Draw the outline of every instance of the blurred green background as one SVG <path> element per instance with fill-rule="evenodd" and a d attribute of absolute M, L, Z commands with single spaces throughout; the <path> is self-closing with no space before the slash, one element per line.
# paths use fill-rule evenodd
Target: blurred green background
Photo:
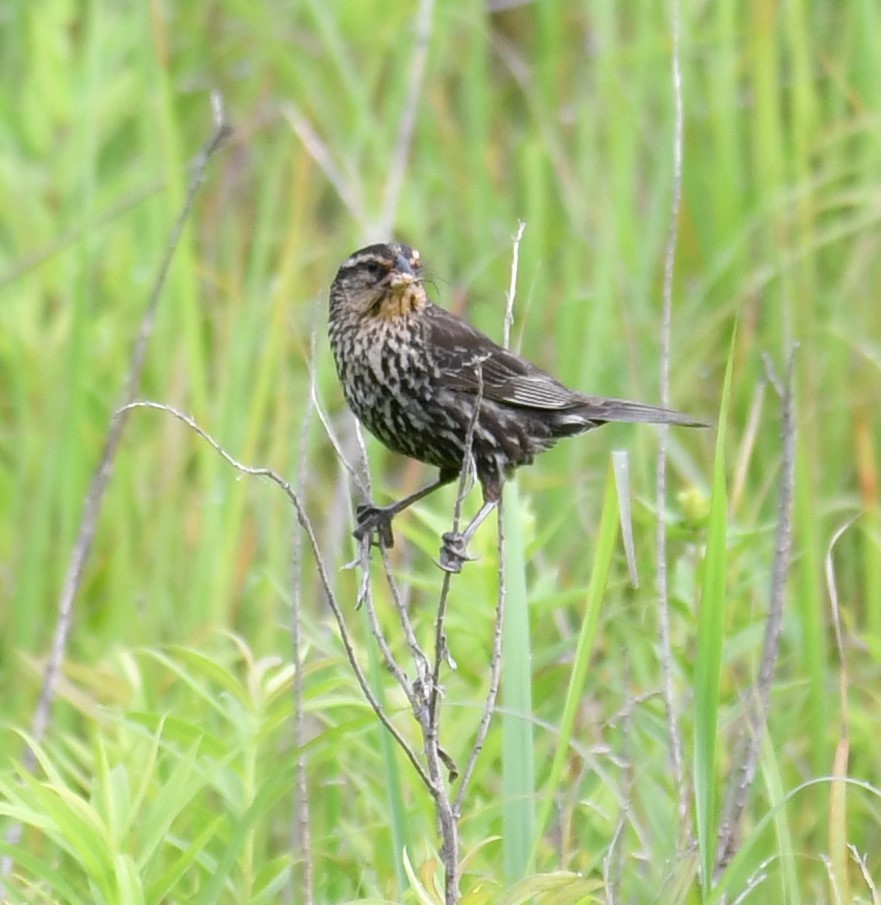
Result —
<path fill-rule="evenodd" d="M 426 66 L 403 172 L 394 159 L 418 46 L 415 2 L 5 2 L 0 10 L 0 687 L 3 709 L 0 814 L 26 822 L 8 889 L 11 901 L 302 902 L 308 860 L 317 902 L 375 897 L 414 902 L 399 853 L 424 866 L 437 842 L 430 802 L 401 757 L 390 752 L 349 671 L 307 553 L 301 571 L 312 847 L 296 831 L 290 634 L 292 513 L 277 487 L 238 475 L 181 423 L 153 410 L 134 413 L 118 458 L 76 610 L 59 699 L 33 781 L 18 778 L 83 500 L 128 369 L 132 344 L 196 155 L 212 133 L 209 91 L 221 91 L 235 134 L 210 166 L 159 305 L 141 396 L 183 408 L 244 463 L 270 466 L 305 487 L 307 506 L 366 664 L 373 654 L 356 601 L 348 483 L 307 400 L 313 330 L 317 396 L 349 452 L 354 438 L 324 338 L 327 288 L 341 260 L 384 228 L 422 250 L 437 300 L 500 339 L 516 222 L 524 220 L 514 343 L 533 360 L 584 392 L 658 401 L 663 254 L 671 219 L 674 121 L 671 2 L 450 0 L 431 9 Z M 781 450 L 778 399 L 765 380 L 764 354 L 780 369 L 796 341 L 797 446 L 794 551 L 767 743 L 744 822 L 742 857 L 718 878 L 739 901 L 878 902 L 881 868 L 878 727 L 881 722 L 881 515 L 878 502 L 879 382 L 881 362 L 881 10 L 875 0 L 681 3 L 684 157 L 672 328 L 671 401 L 680 410 L 715 419 L 735 320 L 739 319 L 726 450 L 728 505 L 717 796 L 724 798 L 760 653 L 773 556 Z M 518 479 L 529 604 L 536 805 L 553 796 L 554 816 L 529 869 L 583 871 L 601 901 L 701 901 L 696 859 L 682 846 L 662 698 L 655 571 L 655 429 L 613 425 L 547 453 Z M 715 431 L 670 433 L 668 521 L 675 688 L 691 784 L 695 637 Z M 544 785 L 583 611 L 611 449 L 629 449 L 640 589 L 631 590 L 618 544 L 563 784 Z M 467 756 L 486 690 L 497 579 L 494 529 L 487 525 L 474 544 L 480 556 L 454 583 L 447 637 L 459 667 L 446 681 L 444 740 L 457 760 Z M 491 731 L 461 823 L 468 902 L 496 902 L 517 877 L 506 858 L 501 733 Z M 401 519 L 394 561 L 421 630 L 429 637 L 441 575 L 431 562 L 452 508 L 452 488 Z M 368 443 L 376 494 L 383 501 L 417 486 L 429 473 Z M 374 673 L 408 738 L 416 731 L 389 677 Z M 407 651 L 380 582 L 378 605 L 397 650 Z M 844 661 L 832 635 L 830 587 L 842 609 Z M 802 782 L 843 772 L 857 784 Z"/>

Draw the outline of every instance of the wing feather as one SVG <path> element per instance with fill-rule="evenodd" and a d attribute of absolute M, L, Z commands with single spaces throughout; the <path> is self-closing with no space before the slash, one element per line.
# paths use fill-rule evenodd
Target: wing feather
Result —
<path fill-rule="evenodd" d="M 482 379 L 484 397 L 515 406 L 552 410 L 560 410 L 580 405 L 584 397 L 574 392 L 535 365 L 498 345 L 467 323 L 435 306 L 426 320 L 430 330 L 429 340 L 446 385 L 470 393 L 477 393 Z"/>
<path fill-rule="evenodd" d="M 439 307 L 432 305 L 426 311 L 425 323 L 429 332 L 428 339 L 446 386 L 463 392 L 477 394 L 482 379 L 484 398 L 521 408 L 562 412 L 560 424 L 600 424 L 609 421 L 663 423 L 706 428 L 706 423 L 672 409 L 626 400 L 585 395 L 572 390 L 530 362 L 501 347 L 472 326 Z"/>

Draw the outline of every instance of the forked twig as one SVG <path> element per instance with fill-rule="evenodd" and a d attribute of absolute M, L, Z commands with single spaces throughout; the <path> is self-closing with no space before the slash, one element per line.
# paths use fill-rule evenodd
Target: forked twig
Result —
<path fill-rule="evenodd" d="M 386 667 L 396 680 L 404 693 L 417 719 L 424 708 L 424 690 L 430 670 L 427 658 L 418 642 L 409 612 L 394 574 L 387 550 L 381 546 L 381 558 L 387 584 L 409 648 L 413 658 L 417 679 L 412 683 L 406 671 L 396 660 L 376 613 L 370 578 L 370 539 L 366 538 L 360 543 L 357 562 L 361 571 L 362 581 L 358 596 L 358 604 L 364 606 L 368 617 L 368 623 Z M 364 499 L 372 499 L 372 490 L 366 446 L 360 424 L 355 422 L 355 432 L 359 453 L 360 469 L 351 470 L 356 475 L 360 493 Z"/>
<path fill-rule="evenodd" d="M 394 574 L 388 551 L 381 545 L 380 556 L 386 579 L 417 674 L 412 681 L 397 659 L 376 615 L 370 572 L 370 542 L 366 537 L 358 547 L 362 580 L 358 599 L 365 607 L 369 626 L 385 665 L 407 697 L 422 734 L 424 761 L 418 772 L 434 802 L 441 838 L 440 854 L 445 876 L 445 902 L 450 905 L 459 901 L 458 854 L 458 825 L 464 800 L 480 753 L 483 748 L 497 700 L 501 667 L 502 628 L 506 592 L 503 511 L 501 501 L 498 508 L 499 530 L 499 594 L 497 600 L 490 681 L 483 713 L 455 800 L 451 798 L 448 782 L 456 778 L 456 766 L 440 745 L 441 670 L 444 662 L 450 662 L 444 627 L 451 589 L 451 573 L 445 570 L 439 597 L 434 629 L 434 649 L 432 659 L 421 647 L 406 604 Z M 462 468 L 453 513 L 452 534 L 458 533 L 464 500 L 472 485 L 475 468 L 472 454 L 474 435 L 483 398 L 483 376 L 479 361 L 477 367 L 478 387 L 466 434 Z M 511 281 L 508 293 L 504 333 L 507 346 L 513 319 L 519 246 L 525 227 L 521 221 L 515 237 Z M 346 468 L 359 482 L 362 495 L 372 499 L 366 449 L 360 428 L 356 425 L 356 436 L 360 452 L 360 469 L 345 462 Z M 316 404 L 320 419 L 337 452 L 341 451 L 326 418 Z M 380 714 L 363 679 L 359 680 L 374 709 Z M 408 750 L 408 755 L 415 766 L 415 753 Z M 391 728 L 390 721 L 382 719 L 385 728 Z M 265 469 L 253 472 L 271 476 Z M 350 653 L 352 667 L 358 667 Z"/>
<path fill-rule="evenodd" d="M 320 584 L 337 623 L 347 658 L 365 697 L 378 718 L 395 739 L 428 789 L 434 788 L 429 777 L 412 748 L 385 712 L 375 695 L 355 654 L 353 643 L 343 616 L 342 608 L 332 588 L 326 564 L 320 550 L 314 528 L 295 488 L 284 478 L 271 468 L 247 466 L 236 459 L 190 416 L 167 404 L 148 401 L 138 401 L 128 404 L 118 411 L 120 415 L 137 408 L 146 408 L 166 412 L 181 421 L 193 430 L 204 440 L 229 464 L 243 474 L 266 478 L 281 488 L 293 506 L 299 523 L 305 533 L 316 564 Z"/>

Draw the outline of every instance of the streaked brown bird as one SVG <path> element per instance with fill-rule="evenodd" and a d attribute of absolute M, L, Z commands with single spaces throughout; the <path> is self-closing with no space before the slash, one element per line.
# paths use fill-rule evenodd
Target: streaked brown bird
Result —
<path fill-rule="evenodd" d="M 330 289 L 329 338 L 346 402 L 364 426 L 391 450 L 440 468 L 437 480 L 389 506 L 362 505 L 357 508 L 355 538 L 376 540 L 387 547 L 393 546 L 392 519 L 397 513 L 460 475 L 475 404 L 479 408 L 472 432 L 471 456 L 483 493 L 483 505 L 463 532 L 444 534 L 440 567 L 457 573 L 467 558 L 467 542 L 500 500 L 504 481 L 559 439 L 580 434 L 611 421 L 706 426 L 701 422 L 674 410 L 623 400 L 590 396 L 571 390 L 529 361 L 504 348 L 467 323 L 430 301 L 424 288 L 420 252 L 402 243 L 374 244 L 353 253 L 341 266 Z"/>

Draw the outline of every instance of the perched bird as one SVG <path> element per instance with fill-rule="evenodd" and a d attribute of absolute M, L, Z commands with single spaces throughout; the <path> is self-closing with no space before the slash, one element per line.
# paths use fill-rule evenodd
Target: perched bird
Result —
<path fill-rule="evenodd" d="M 703 426 L 702 422 L 673 410 L 635 402 L 590 396 L 571 390 L 529 361 L 493 342 L 489 337 L 431 301 L 424 290 L 420 252 L 402 243 L 374 244 L 353 253 L 341 266 L 330 289 L 329 339 L 346 402 L 364 426 L 391 450 L 440 468 L 437 480 L 389 506 L 360 505 L 356 513 L 356 538 L 375 537 L 386 547 L 393 546 L 392 518 L 403 509 L 460 475 L 475 407 L 479 406 L 471 431 L 471 456 L 483 493 L 484 504 L 462 534 L 444 534 L 440 567 L 457 573 L 467 558 L 467 543 L 483 520 L 499 503 L 504 481 L 559 439 L 580 434 L 611 421 Z"/>

